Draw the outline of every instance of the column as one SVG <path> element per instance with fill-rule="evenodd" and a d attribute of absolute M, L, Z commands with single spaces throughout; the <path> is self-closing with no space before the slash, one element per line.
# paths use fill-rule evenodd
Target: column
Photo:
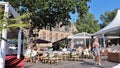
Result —
<path fill-rule="evenodd" d="M 6 50 L 6 41 L 2 39 L 1 43 L 0 52 L 0 68 L 5 68 L 5 62 Z M 9 7 L 8 4 L 5 4 L 5 7 L 4 16 L 8 18 Z M 2 32 L 2 38 L 7 39 L 7 29 L 3 29 Z M 7 26 L 7 21 L 6 23 L 2 26 Z M 4 19 L 6 19 L 5 17 Z"/>

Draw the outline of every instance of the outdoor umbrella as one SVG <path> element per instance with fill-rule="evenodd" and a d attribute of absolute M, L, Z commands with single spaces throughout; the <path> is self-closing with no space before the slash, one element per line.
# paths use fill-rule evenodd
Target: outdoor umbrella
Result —
<path fill-rule="evenodd" d="M 38 43 L 51 43 L 51 42 L 46 40 L 40 39 L 36 39 L 35 42 Z"/>

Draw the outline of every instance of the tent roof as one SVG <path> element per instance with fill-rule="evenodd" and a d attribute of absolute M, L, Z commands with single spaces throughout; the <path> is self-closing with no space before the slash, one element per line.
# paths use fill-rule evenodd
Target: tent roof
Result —
<path fill-rule="evenodd" d="M 79 33 L 71 36 L 68 36 L 68 38 L 73 38 L 77 39 L 86 38 L 90 38 L 90 34 L 85 32 L 81 32 L 83 33 Z"/>
<path fill-rule="evenodd" d="M 105 34 L 112 31 L 119 30 L 120 30 L 120 10 L 118 10 L 116 15 L 114 19 L 113 18 L 112 22 L 102 29 L 98 31 L 95 33 L 94 32 L 95 35 L 100 34 Z"/>

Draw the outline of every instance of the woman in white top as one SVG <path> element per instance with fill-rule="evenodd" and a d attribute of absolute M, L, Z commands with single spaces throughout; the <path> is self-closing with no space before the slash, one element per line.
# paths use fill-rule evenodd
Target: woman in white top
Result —
<path fill-rule="evenodd" d="M 31 55 L 32 57 L 32 62 L 37 63 L 39 58 L 38 57 L 38 52 L 36 47 L 33 47 Z"/>
<path fill-rule="evenodd" d="M 99 41 L 96 37 L 95 39 L 92 46 L 94 48 L 94 52 L 95 60 L 96 64 L 101 65 L 100 60 L 101 62 L 100 50 L 100 46 Z"/>
<path fill-rule="evenodd" d="M 32 51 L 31 46 L 28 46 L 24 55 L 26 60 L 26 61 L 30 60 Z"/>

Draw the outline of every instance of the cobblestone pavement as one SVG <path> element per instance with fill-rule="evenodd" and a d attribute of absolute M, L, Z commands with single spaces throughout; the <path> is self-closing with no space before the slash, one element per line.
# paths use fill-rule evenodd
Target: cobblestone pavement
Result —
<path fill-rule="evenodd" d="M 24 68 L 112 68 L 112 67 L 117 65 L 118 64 L 120 63 L 111 62 L 106 60 L 103 60 L 102 58 L 101 63 L 102 65 L 101 66 L 97 65 L 95 65 L 93 59 L 82 59 L 78 61 L 71 61 L 63 60 L 59 62 L 61 63 L 55 64 L 49 64 L 45 63 L 45 64 L 40 62 L 38 63 L 26 63 Z"/>

